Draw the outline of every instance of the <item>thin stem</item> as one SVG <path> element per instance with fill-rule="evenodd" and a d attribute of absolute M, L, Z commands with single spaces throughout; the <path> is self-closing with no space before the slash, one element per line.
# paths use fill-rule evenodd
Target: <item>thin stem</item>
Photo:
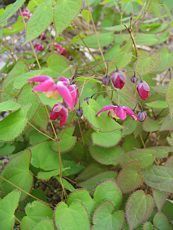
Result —
<path fill-rule="evenodd" d="M 100 53 L 102 57 L 105 67 L 105 73 L 109 72 L 106 70 L 108 69 L 104 56 L 103 51 L 102 51 L 100 43 L 98 34 L 94 21 L 92 14 L 92 12 L 91 12 L 89 7 L 88 0 L 86 0 L 86 4 L 88 9 L 90 12 L 91 16 L 91 20 L 94 30 L 94 31 L 96 35 L 98 45 Z"/>
<path fill-rule="evenodd" d="M 62 159 L 61 154 L 60 143 L 58 140 L 57 144 L 58 142 L 58 153 L 59 167 L 59 179 L 62 189 L 62 200 L 64 196 L 65 198 L 67 194 L 66 195 L 66 191 L 63 184 L 62 177 L 63 179 L 62 172 Z"/>
<path fill-rule="evenodd" d="M 138 57 L 137 45 L 136 47 L 136 45 L 133 33 L 132 32 L 132 27 L 130 23 L 130 28 L 129 28 L 125 25 L 124 25 L 128 32 L 129 32 L 130 38 L 131 38 L 135 53 L 136 61 Z"/>
<path fill-rule="evenodd" d="M 31 41 L 29 43 L 33 52 L 35 58 L 38 66 L 39 68 L 40 69 L 41 69 L 41 65 L 40 64 L 36 53 L 33 45 Z M 25 32 L 27 28 L 26 23 L 22 15 L 22 20 L 24 24 L 25 30 Z M 22 14 L 21 9 L 20 11 L 21 16 Z"/>
<path fill-rule="evenodd" d="M 27 192 L 23 189 L 18 186 L 4 177 L 1 175 L 0 174 L 0 179 L 4 181 L 18 189 L 20 191 L 33 198 L 34 199 L 38 200 L 39 201 L 48 206 L 50 205 L 46 202 L 42 200 L 31 194 Z"/>
<path fill-rule="evenodd" d="M 81 135 L 83 146 L 85 144 L 84 141 L 82 129 L 80 123 L 79 118 L 78 120 L 79 130 Z"/>
<path fill-rule="evenodd" d="M 21 221 L 15 216 L 16 221 L 20 224 L 21 224 Z"/>
<path fill-rule="evenodd" d="M 28 121 L 27 123 L 33 128 L 41 134 L 54 141 L 55 141 L 55 139 L 45 133 L 38 129 L 38 128 Z"/>

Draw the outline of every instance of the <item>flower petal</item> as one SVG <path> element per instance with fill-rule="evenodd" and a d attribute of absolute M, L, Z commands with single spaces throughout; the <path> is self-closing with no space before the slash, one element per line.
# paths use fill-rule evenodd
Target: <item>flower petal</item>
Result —
<path fill-rule="evenodd" d="M 123 105 L 123 109 L 127 112 L 125 113 L 134 119 L 134 120 L 138 120 L 137 116 L 133 111 L 131 108 L 124 106 Z"/>
<path fill-rule="evenodd" d="M 114 111 L 117 117 L 121 119 L 121 120 L 125 120 L 127 116 L 126 112 L 123 108 L 122 106 L 116 106 L 114 109 Z"/>
<path fill-rule="evenodd" d="M 74 108 L 74 104 L 72 96 L 70 91 L 66 85 L 61 81 L 58 81 L 58 84 L 57 82 L 56 87 L 58 92 L 62 97 L 69 108 L 72 109 Z"/>
<path fill-rule="evenodd" d="M 48 76 L 44 75 L 39 75 L 41 76 L 36 76 L 29 79 L 28 81 L 31 82 L 40 82 L 40 83 L 50 79 L 52 80 L 53 79 Z"/>
<path fill-rule="evenodd" d="M 52 79 L 48 79 L 50 80 L 47 80 L 41 83 L 33 88 L 34 91 L 43 92 L 56 91 L 56 85 Z"/>
<path fill-rule="evenodd" d="M 108 106 L 105 106 L 95 115 L 98 116 L 103 112 L 112 110 L 116 109 L 114 108 L 118 106 L 110 105 L 106 105 Z"/>
<path fill-rule="evenodd" d="M 59 104 L 55 104 L 50 114 L 50 118 L 51 120 L 55 120 L 59 118 L 60 122 L 59 123 L 60 127 L 61 127 L 66 124 L 68 117 L 68 111 L 62 104 L 58 103 Z"/>

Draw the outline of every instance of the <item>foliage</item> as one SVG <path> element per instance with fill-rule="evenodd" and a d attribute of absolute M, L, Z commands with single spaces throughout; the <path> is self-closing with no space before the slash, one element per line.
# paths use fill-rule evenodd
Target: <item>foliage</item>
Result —
<path fill-rule="evenodd" d="M 18 0 L 0 10 L 0 53 L 5 60 L 0 66 L 1 70 L 0 109 L 0 189 L 0 229 L 45 230 L 49 229 L 70 230 L 111 230 L 132 229 L 144 230 L 153 229 L 168 230 L 173 228 L 173 156 L 173 86 L 172 71 L 173 65 L 172 46 L 173 4 L 171 0 L 115 0 L 32 0 L 28 1 Z"/>

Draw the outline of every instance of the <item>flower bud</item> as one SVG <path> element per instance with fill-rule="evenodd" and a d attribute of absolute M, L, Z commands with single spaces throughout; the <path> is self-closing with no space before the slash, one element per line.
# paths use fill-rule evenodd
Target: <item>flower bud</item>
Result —
<path fill-rule="evenodd" d="M 114 87 L 118 89 L 122 89 L 124 87 L 126 78 L 124 73 L 121 71 L 116 71 L 112 73 L 111 78 L 112 83 Z"/>
<path fill-rule="evenodd" d="M 137 117 L 138 121 L 142 122 L 146 119 L 147 115 L 148 114 L 144 111 L 140 111 L 137 115 Z"/>
<path fill-rule="evenodd" d="M 134 74 L 131 78 L 131 82 L 135 84 L 136 82 L 137 84 L 138 79 Z"/>
<path fill-rule="evenodd" d="M 76 110 L 76 113 L 77 117 L 82 117 L 83 113 L 83 110 L 79 108 L 79 109 Z"/>
<path fill-rule="evenodd" d="M 108 75 L 105 75 L 102 79 L 102 83 L 107 86 L 109 85 L 110 81 L 110 79 Z"/>
<path fill-rule="evenodd" d="M 137 86 L 137 90 L 139 95 L 142 100 L 146 100 L 149 96 L 150 92 L 150 88 L 148 84 L 146 83 L 148 82 L 142 81 L 140 82 L 139 82 Z"/>

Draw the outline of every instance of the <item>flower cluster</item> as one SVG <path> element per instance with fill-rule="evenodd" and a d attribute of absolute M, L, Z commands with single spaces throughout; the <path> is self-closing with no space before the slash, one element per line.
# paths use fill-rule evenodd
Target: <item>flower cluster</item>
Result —
<path fill-rule="evenodd" d="M 29 20 L 32 15 L 30 11 L 26 8 L 21 11 L 21 15 L 24 19 Z"/>
<path fill-rule="evenodd" d="M 125 106 L 111 105 L 106 105 L 108 106 L 104 106 L 97 114 L 97 117 L 101 113 L 105 111 L 109 111 L 107 115 L 111 115 L 113 117 L 120 118 L 118 119 L 125 120 L 127 116 L 127 115 L 131 117 L 135 120 L 142 121 L 144 121 L 147 116 L 147 115 L 145 111 L 141 111 L 136 115 L 131 108 Z M 103 77 L 102 81 L 104 85 L 109 85 L 110 81 L 115 89 L 121 89 L 124 87 L 126 80 L 126 76 L 124 71 L 121 71 L 117 70 L 112 73 L 111 73 L 110 77 L 107 75 Z M 140 98 L 143 100 L 145 100 L 149 97 L 150 93 L 150 88 L 146 81 L 142 81 L 142 80 L 138 82 L 138 80 L 135 75 L 134 75 L 131 80 L 132 83 L 136 83 L 136 89 Z"/>
<path fill-rule="evenodd" d="M 61 127 L 66 124 L 68 117 L 68 109 L 73 110 L 78 101 L 78 90 L 76 85 L 70 83 L 70 80 L 64 77 L 60 77 L 56 83 L 51 77 L 44 75 L 40 75 L 42 76 L 36 76 L 32 78 L 28 79 L 30 83 L 38 83 L 37 85 L 33 87 L 33 91 L 45 93 L 47 97 L 49 97 L 57 99 L 59 95 L 63 98 L 63 103 L 58 103 L 54 105 L 50 114 L 50 119 L 53 120 L 59 119 L 60 121 L 60 127 Z"/>

